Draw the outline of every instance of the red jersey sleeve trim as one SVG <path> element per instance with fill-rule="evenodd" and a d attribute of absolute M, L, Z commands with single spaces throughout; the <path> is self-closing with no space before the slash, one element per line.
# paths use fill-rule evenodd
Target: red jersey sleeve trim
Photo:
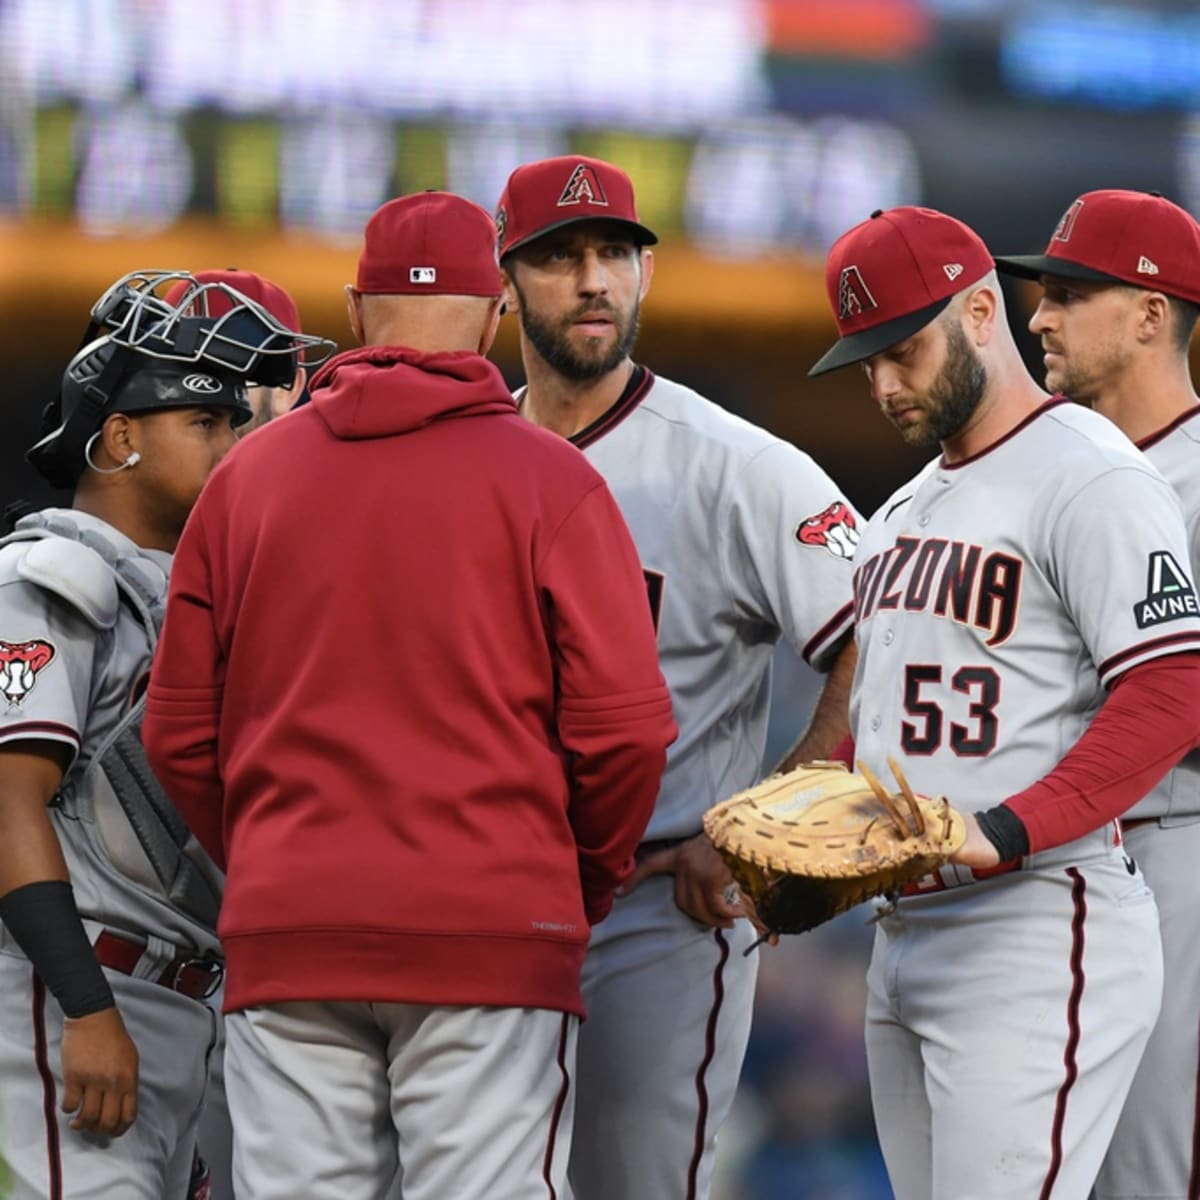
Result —
<path fill-rule="evenodd" d="M 81 740 L 78 732 L 69 726 L 57 722 L 39 721 L 29 721 L 3 727 L 0 731 L 0 744 L 18 740 L 51 740 L 69 743 L 78 752 L 81 747 Z"/>
<path fill-rule="evenodd" d="M 802 651 L 802 658 L 811 665 L 813 658 L 824 645 L 837 639 L 849 624 L 853 615 L 854 603 L 850 601 L 837 611 L 833 617 L 807 642 Z"/>
<path fill-rule="evenodd" d="M 1101 663 L 1098 672 L 1106 686 L 1112 685 L 1114 672 L 1133 659 L 1149 654 L 1178 653 L 1193 651 L 1200 651 L 1200 633 L 1192 631 L 1156 638 L 1127 649 L 1113 656 Z"/>

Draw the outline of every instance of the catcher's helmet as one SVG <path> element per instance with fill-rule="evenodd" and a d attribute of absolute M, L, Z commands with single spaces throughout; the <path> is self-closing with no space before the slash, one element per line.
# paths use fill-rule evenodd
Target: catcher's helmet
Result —
<path fill-rule="evenodd" d="M 43 436 L 27 453 L 27 460 L 55 487 L 73 487 L 83 472 L 87 442 L 113 413 L 143 413 L 170 408 L 220 408 L 233 410 L 233 424 L 241 425 L 253 416 L 244 378 L 224 368 L 196 369 L 195 365 L 156 358 L 122 347 L 105 334 L 78 351 L 64 373 L 58 398 L 47 407 L 43 420 Z"/>
<path fill-rule="evenodd" d="M 27 458 L 53 486 L 73 487 L 84 469 L 86 443 L 112 412 L 140 413 L 175 407 L 212 407 L 233 409 L 235 425 L 249 420 L 253 413 L 245 392 L 247 383 L 281 386 L 292 382 L 301 350 L 323 349 L 326 355 L 335 348 L 331 341 L 290 331 L 260 304 L 224 285 L 201 284 L 186 272 L 145 271 L 127 275 L 107 290 L 93 308 L 85 339 L 64 373 L 58 397 L 44 410 L 42 438 L 27 452 Z M 223 312 L 210 315 L 207 302 L 210 289 L 220 290 Z M 165 284 L 172 284 L 178 301 L 171 305 L 155 293 Z"/>

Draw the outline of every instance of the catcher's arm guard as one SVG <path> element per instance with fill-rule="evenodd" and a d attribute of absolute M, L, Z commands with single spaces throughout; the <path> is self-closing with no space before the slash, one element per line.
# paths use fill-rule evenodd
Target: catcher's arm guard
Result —
<path fill-rule="evenodd" d="M 804 932 L 873 896 L 898 894 L 903 887 L 942 865 L 962 846 L 966 835 L 963 819 L 944 798 L 932 799 L 914 794 L 895 761 L 888 759 L 900 790 L 891 794 L 861 762 L 854 774 L 841 763 L 813 762 L 772 778 L 713 807 L 704 815 L 704 831 L 727 863 L 767 934 Z"/>

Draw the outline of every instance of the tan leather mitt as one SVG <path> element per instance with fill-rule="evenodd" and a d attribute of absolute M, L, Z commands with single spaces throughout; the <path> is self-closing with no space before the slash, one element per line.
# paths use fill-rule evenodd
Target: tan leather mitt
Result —
<path fill-rule="evenodd" d="M 891 794 L 861 762 L 854 774 L 839 762 L 813 762 L 769 779 L 712 807 L 704 816 L 703 829 L 725 860 L 767 934 L 805 932 L 875 895 L 897 895 L 906 885 L 944 864 L 965 842 L 965 823 L 944 798 L 932 799 L 913 793 L 894 760 L 888 759 L 900 790 Z"/>

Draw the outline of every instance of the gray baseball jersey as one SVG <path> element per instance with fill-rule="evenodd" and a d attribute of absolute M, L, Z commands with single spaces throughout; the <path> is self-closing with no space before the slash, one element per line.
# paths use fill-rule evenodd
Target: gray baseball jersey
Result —
<path fill-rule="evenodd" d="M 1181 1200 L 1200 1195 L 1200 956 L 1195 952 L 1200 935 L 1200 885 L 1195 868 L 1200 850 L 1200 752 L 1193 750 L 1127 815 L 1126 844 L 1154 892 L 1159 910 L 1164 964 L 1163 1006 L 1134 1080 L 1096 1186 L 1096 1200 L 1128 1200 L 1146 1195 Z M 1193 567 L 1200 561 L 1200 409 L 1193 409 L 1138 445 L 1180 496 L 1188 531 Z"/>
<path fill-rule="evenodd" d="M 1062 400 L 1047 403 L 987 451 L 949 467 L 936 460 L 884 504 L 863 533 L 854 571 L 859 663 L 850 706 L 858 756 L 884 778 L 893 756 L 917 791 L 946 797 L 967 812 L 993 806 L 1047 774 L 1079 739 L 1121 673 L 1161 655 L 1200 649 L 1200 622 L 1180 504 L 1166 483 L 1110 422 Z M 919 886 L 879 923 L 869 982 L 868 1055 L 877 1122 L 896 1196 L 1085 1196 L 1090 1189 L 1155 1017 L 1161 992 L 1161 957 L 1154 901 L 1111 822 L 1072 842 L 1032 854 L 1015 869 L 983 879 L 954 866 Z"/>
<path fill-rule="evenodd" d="M 646 846 L 699 833 L 704 810 L 755 781 L 761 773 L 768 712 L 772 648 L 782 635 L 812 665 L 824 668 L 851 624 L 851 562 L 860 520 L 830 477 L 802 452 L 678 384 L 637 368 L 617 405 L 572 439 L 605 476 L 637 544 L 656 618 L 661 666 L 670 689 L 680 736 L 671 748 Z M 741 955 L 755 935 L 746 921 L 727 932 L 698 925 L 675 907 L 670 880 L 652 878 L 621 900 L 594 933 L 582 976 L 589 1018 L 580 1029 L 577 1112 L 570 1178 L 577 1200 L 702 1200 L 709 1192 L 716 1134 L 732 1102 L 749 1028 L 757 960 Z"/>
<path fill-rule="evenodd" d="M 35 739 L 65 744 L 73 756 L 49 815 L 63 849 L 84 926 L 96 946 L 128 948 L 127 970 L 106 970 L 124 1020 L 139 1053 L 141 1113 L 132 1130 L 106 1147 L 67 1128 L 50 1097 L 61 1087 L 59 1046 L 61 1014 L 10 937 L 0 941 L 6 999 L 23 1017 L 5 1024 L 0 1075 L 0 1150 L 13 1171 L 16 1196 L 183 1195 L 187 1187 L 208 1055 L 215 1038 L 216 1016 L 210 1007 L 157 981 L 168 971 L 177 985 L 184 972 L 210 974 L 217 982 L 215 921 L 221 877 L 187 832 L 147 769 L 137 738 L 139 703 L 165 601 L 169 555 L 142 549 L 96 517 L 72 510 L 49 510 L 23 519 L 0 550 L 0 744 Z"/>

